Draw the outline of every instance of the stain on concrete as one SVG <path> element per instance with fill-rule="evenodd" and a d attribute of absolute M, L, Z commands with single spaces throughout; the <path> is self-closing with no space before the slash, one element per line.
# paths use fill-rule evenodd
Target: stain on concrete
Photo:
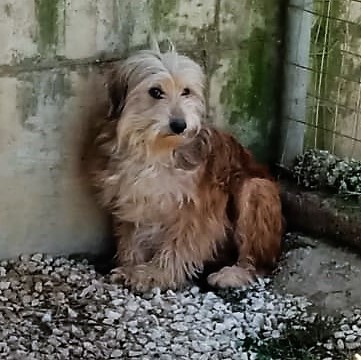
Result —
<path fill-rule="evenodd" d="M 20 81 L 17 87 L 17 103 L 21 109 L 20 114 L 20 122 L 24 127 L 26 129 L 30 131 L 35 131 L 34 126 L 30 123 L 28 121 L 29 118 L 37 114 L 38 104 L 38 98 L 34 84 L 33 77 L 27 74 L 20 77 L 19 78 Z"/>
<path fill-rule="evenodd" d="M 11 17 L 12 13 L 12 5 L 8 3 L 7 4 L 6 3 L 4 7 L 4 11 L 6 15 L 6 16 Z"/>
<path fill-rule="evenodd" d="M 53 71 L 49 73 L 38 73 L 22 74 L 19 78 L 20 81 L 17 90 L 18 104 L 21 104 L 21 111 L 20 120 L 25 129 L 32 131 L 36 131 L 38 127 L 34 123 L 32 120 L 38 113 L 40 107 L 48 105 L 54 105 L 60 109 L 64 104 L 67 98 L 73 95 L 72 94 L 71 82 L 66 72 Z"/>
<path fill-rule="evenodd" d="M 38 44 L 40 52 L 45 52 L 54 49 L 58 42 L 58 22 L 59 18 L 58 9 L 58 0 L 35 0 L 35 11 L 37 20 L 38 28 Z"/>
<path fill-rule="evenodd" d="M 174 18 L 176 17 L 175 11 L 177 7 L 179 0 L 151 0 L 148 2 L 151 13 L 151 21 L 152 29 L 155 33 L 159 33 L 161 30 L 166 32 L 170 30 L 175 24 Z"/>
<path fill-rule="evenodd" d="M 137 14 L 133 14 L 133 8 L 131 0 L 126 1 L 120 0 L 113 0 L 112 4 L 113 12 L 112 31 L 117 34 L 121 34 L 122 44 L 122 48 L 125 54 L 129 53 L 131 45 L 132 36 L 134 32 L 135 25 L 135 21 Z"/>

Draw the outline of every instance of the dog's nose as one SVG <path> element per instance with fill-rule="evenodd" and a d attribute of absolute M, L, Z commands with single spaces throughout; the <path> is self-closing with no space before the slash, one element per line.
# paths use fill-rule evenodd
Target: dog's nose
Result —
<path fill-rule="evenodd" d="M 186 129 L 187 125 L 184 119 L 182 118 L 171 118 L 170 121 L 169 125 L 172 132 L 173 132 L 176 134 L 180 134 Z"/>

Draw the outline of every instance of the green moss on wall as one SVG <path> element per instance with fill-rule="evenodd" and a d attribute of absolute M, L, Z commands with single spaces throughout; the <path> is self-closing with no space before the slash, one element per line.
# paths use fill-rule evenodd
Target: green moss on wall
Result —
<path fill-rule="evenodd" d="M 6 4 L 4 8 L 4 13 L 5 11 L 6 16 L 11 17 L 12 9 L 12 8 L 11 4 Z"/>
<path fill-rule="evenodd" d="M 57 45 L 58 39 L 58 0 L 35 0 L 35 8 L 38 25 L 38 39 L 39 51 L 42 52 L 51 50 Z"/>
<path fill-rule="evenodd" d="M 221 92 L 221 101 L 224 106 L 231 128 L 244 144 L 254 152 L 257 158 L 263 161 L 269 161 L 276 149 L 276 146 L 272 139 L 273 129 L 275 122 L 277 95 L 275 91 L 278 84 L 277 63 L 277 41 L 279 37 L 279 31 L 277 24 L 278 9 L 274 0 L 266 3 L 254 0 L 250 5 L 255 8 L 251 9 L 264 19 L 264 26 L 254 26 L 244 47 L 237 52 L 231 59 L 231 64 L 226 75 L 227 81 Z"/>
<path fill-rule="evenodd" d="M 150 4 L 152 29 L 157 33 L 161 30 L 166 31 L 170 29 L 174 24 L 173 20 L 176 15 L 173 11 L 177 8 L 178 0 L 149 0 Z"/>

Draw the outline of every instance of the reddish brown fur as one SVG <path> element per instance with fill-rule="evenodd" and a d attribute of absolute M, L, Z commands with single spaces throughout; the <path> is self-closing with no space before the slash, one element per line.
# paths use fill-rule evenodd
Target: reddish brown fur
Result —
<path fill-rule="evenodd" d="M 251 268 L 255 268 L 260 271 L 272 268 L 275 264 L 278 258 L 280 250 L 280 240 L 282 233 L 282 223 L 281 206 L 279 196 L 279 189 L 265 167 L 261 166 L 255 162 L 250 152 L 242 147 L 232 136 L 214 128 L 204 127 L 195 141 L 200 144 L 193 152 L 193 160 L 196 164 L 195 158 L 204 163 L 199 185 L 199 197 L 203 201 L 199 212 L 196 216 L 213 213 L 215 217 L 222 218 L 228 235 L 238 244 L 239 252 L 238 264 Z"/>
<path fill-rule="evenodd" d="M 282 229 L 282 218 L 278 187 L 265 168 L 255 162 L 250 152 L 242 147 L 233 136 L 209 126 L 198 124 L 198 115 L 191 118 L 192 129 L 184 136 L 158 134 L 154 136 L 149 119 L 159 118 L 159 129 L 163 129 L 166 123 L 165 114 L 173 112 L 191 115 L 189 106 L 193 106 L 194 115 L 201 110 L 202 102 L 199 88 L 200 76 L 192 89 L 191 77 L 187 80 L 192 94 L 186 106 L 176 96 L 184 87 L 182 75 L 173 76 L 171 70 L 160 70 L 166 80 L 157 78 L 157 84 L 174 96 L 174 103 L 158 102 L 147 98 L 148 85 L 143 85 L 142 78 L 133 93 L 134 99 L 126 100 L 125 85 L 116 87 L 119 92 L 110 95 L 114 110 L 122 100 L 126 102 L 120 106 L 120 113 L 113 120 L 103 119 L 97 137 L 89 151 L 91 162 L 90 172 L 101 203 L 113 217 L 118 241 L 117 259 L 119 267 L 115 269 L 113 278 L 140 290 L 146 290 L 155 286 L 162 288 L 175 288 L 183 286 L 188 278 L 202 271 L 204 264 L 222 256 L 224 246 L 229 239 L 238 249 L 237 259 L 217 272 L 209 275 L 208 282 L 212 285 L 221 287 L 240 286 L 251 282 L 256 274 L 274 266 L 279 254 Z M 145 71 L 154 63 L 158 66 L 162 55 L 147 56 L 131 60 L 120 77 L 124 78 L 132 70 L 131 66 L 145 63 Z M 165 63 L 174 71 L 174 64 L 179 64 L 179 59 L 173 60 L 168 54 Z M 184 60 L 187 71 L 200 70 L 188 59 Z M 142 108 L 134 107 L 139 98 L 143 98 Z"/>

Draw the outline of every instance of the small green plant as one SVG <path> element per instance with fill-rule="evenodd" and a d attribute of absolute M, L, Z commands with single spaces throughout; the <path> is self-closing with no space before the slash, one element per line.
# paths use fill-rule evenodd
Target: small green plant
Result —
<path fill-rule="evenodd" d="M 336 321 L 318 315 L 312 322 L 301 321 L 295 325 L 294 321 L 287 323 L 279 338 L 265 339 L 260 345 L 250 343 L 250 349 L 258 354 L 256 360 L 319 360 L 323 358 L 330 357 L 334 360 L 346 360 L 346 353 L 336 350 L 328 350 L 323 346 L 331 337 L 336 328 Z"/>
<path fill-rule="evenodd" d="M 346 360 L 350 358 L 344 351 L 337 350 L 334 341 L 333 335 L 340 325 L 340 318 L 334 317 L 328 317 L 307 312 L 301 314 L 297 317 L 283 319 L 282 323 L 284 326 L 280 332 L 280 336 L 276 338 L 274 337 L 265 336 L 261 333 L 257 337 L 249 336 L 240 344 L 243 350 L 252 352 L 257 354 L 256 360 L 320 360 L 326 358 L 332 358 L 332 360 Z M 234 312 L 244 310 L 244 300 L 247 299 L 247 291 L 236 291 L 218 290 L 216 293 L 230 303 Z M 325 343 L 333 346 L 332 350 L 325 347 Z"/>

